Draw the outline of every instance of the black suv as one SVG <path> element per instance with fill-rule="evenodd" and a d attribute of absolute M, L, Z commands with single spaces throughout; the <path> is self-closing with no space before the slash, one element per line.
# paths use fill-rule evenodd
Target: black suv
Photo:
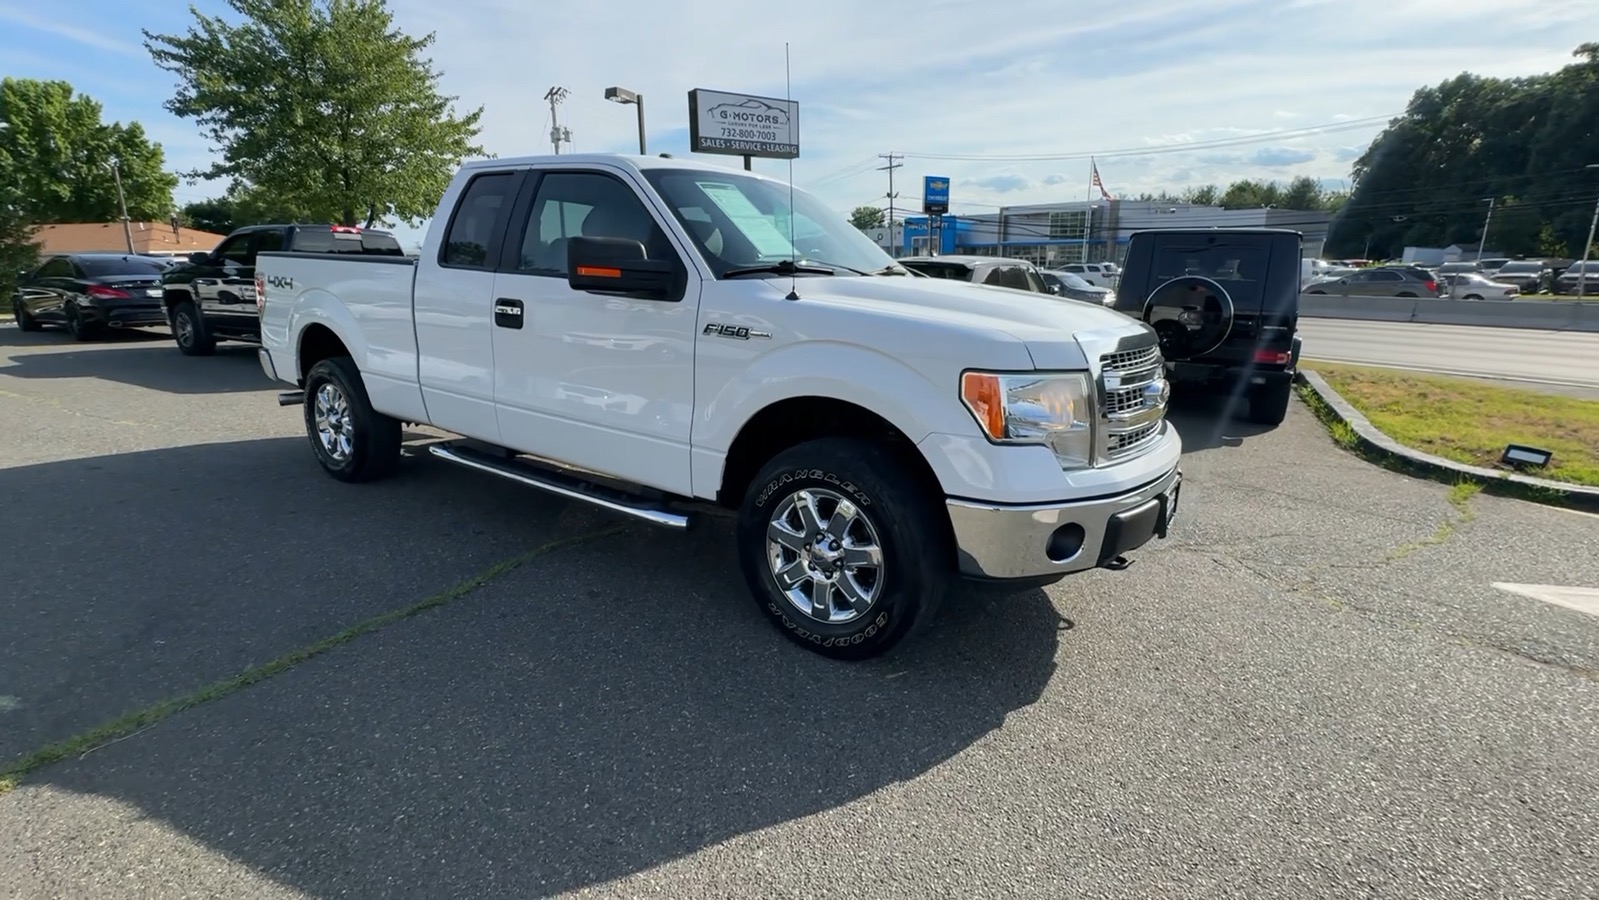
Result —
<path fill-rule="evenodd" d="M 1196 383 L 1247 400 L 1249 421 L 1274 426 L 1284 421 L 1301 348 L 1297 330 L 1302 233 L 1284 229 L 1162 229 L 1136 232 L 1131 236 L 1113 307 L 1145 322 L 1155 331 L 1173 384 Z"/>
<path fill-rule="evenodd" d="M 400 243 L 388 232 L 333 225 L 253 225 L 233 231 L 212 252 L 191 254 L 187 262 L 170 268 L 161 277 L 167 319 L 179 349 L 186 355 L 210 355 L 219 339 L 260 343 L 259 315 L 256 304 L 255 261 L 261 252 L 345 253 L 404 256 Z"/>

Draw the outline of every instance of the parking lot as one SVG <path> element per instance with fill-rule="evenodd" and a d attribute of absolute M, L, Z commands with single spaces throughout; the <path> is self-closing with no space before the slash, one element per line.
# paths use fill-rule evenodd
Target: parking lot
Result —
<path fill-rule="evenodd" d="M 1192 402 L 1175 417 L 1187 445 L 1183 516 L 1172 539 L 1144 550 L 1127 572 L 1095 572 L 1019 596 L 952 599 L 932 632 L 885 660 L 834 664 L 781 639 L 748 600 L 723 526 L 665 534 L 414 454 L 394 480 L 354 487 L 323 476 L 305 443 L 299 408 L 280 408 L 249 347 L 225 345 L 214 358 L 184 358 L 163 332 L 78 345 L 59 332 L 26 334 L 0 324 L 0 622 L 0 763 L 325 639 L 358 622 L 432 598 L 446 602 L 31 776 L 0 800 L 0 896 L 445 896 L 1300 897 L 1591 897 L 1599 867 L 1599 618 L 1495 589 L 1494 582 L 1599 586 L 1596 518 L 1484 495 L 1455 506 L 1448 487 L 1384 472 L 1339 451 L 1301 404 L 1268 433 Z"/>

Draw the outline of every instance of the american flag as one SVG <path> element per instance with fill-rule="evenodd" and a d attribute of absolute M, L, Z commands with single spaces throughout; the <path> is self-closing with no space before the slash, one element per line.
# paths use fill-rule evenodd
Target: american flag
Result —
<path fill-rule="evenodd" d="M 1098 188 L 1104 200 L 1109 201 L 1114 200 L 1113 196 L 1107 192 L 1103 184 L 1097 169 L 1097 164 L 1091 157 L 1091 184 L 1093 188 Z"/>

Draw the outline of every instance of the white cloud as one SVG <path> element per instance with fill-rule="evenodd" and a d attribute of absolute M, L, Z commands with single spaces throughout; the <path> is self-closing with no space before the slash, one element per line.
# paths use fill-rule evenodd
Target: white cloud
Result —
<path fill-rule="evenodd" d="M 130 56 L 142 56 L 145 50 L 137 43 L 119 40 L 108 36 L 104 30 L 93 26 L 81 28 L 62 21 L 64 16 L 57 14 L 47 16 L 29 12 L 15 6 L 0 6 L 0 22 L 6 22 L 21 28 L 12 30 L 14 35 L 25 29 L 43 32 L 61 37 L 84 46 Z"/>

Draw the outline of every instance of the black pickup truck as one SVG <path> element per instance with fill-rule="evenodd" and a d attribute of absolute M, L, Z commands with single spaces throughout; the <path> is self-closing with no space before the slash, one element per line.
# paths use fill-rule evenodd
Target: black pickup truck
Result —
<path fill-rule="evenodd" d="M 179 349 L 188 356 L 210 355 L 219 339 L 260 343 L 260 331 L 255 282 L 255 264 L 258 253 L 283 251 L 394 256 L 405 255 L 398 241 L 390 232 L 324 224 L 275 224 L 243 227 L 232 232 L 212 251 L 192 254 L 187 262 L 168 269 L 161 278 L 166 316 Z"/>
<path fill-rule="evenodd" d="M 1302 343 L 1297 333 L 1302 236 L 1298 231 L 1268 228 L 1181 228 L 1140 231 L 1131 235 L 1124 268 L 1115 295 L 1114 308 L 1147 323 L 1156 332 L 1173 386 L 1189 382 L 1247 402 L 1249 421 L 1273 427 L 1285 420 Z"/>

